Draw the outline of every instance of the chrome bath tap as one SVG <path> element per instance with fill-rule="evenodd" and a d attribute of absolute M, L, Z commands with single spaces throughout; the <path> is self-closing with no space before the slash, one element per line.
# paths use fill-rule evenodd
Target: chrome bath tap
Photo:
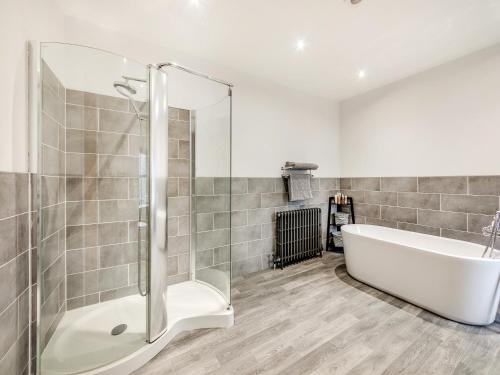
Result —
<path fill-rule="evenodd" d="M 489 241 L 482 255 L 483 259 L 487 254 L 489 249 L 490 251 L 489 257 L 492 258 L 495 247 L 497 237 L 500 237 L 500 211 L 497 211 L 494 218 L 493 222 L 488 226 L 483 228 L 483 236 L 490 236 Z"/>

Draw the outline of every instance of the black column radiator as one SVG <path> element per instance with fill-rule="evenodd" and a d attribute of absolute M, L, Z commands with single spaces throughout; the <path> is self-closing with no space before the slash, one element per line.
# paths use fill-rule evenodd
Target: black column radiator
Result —
<path fill-rule="evenodd" d="M 274 267 L 278 266 L 282 268 L 285 266 L 317 256 L 322 256 L 322 240 L 321 217 L 321 208 L 309 208 L 280 212 L 276 213 L 276 253 L 274 263 Z"/>

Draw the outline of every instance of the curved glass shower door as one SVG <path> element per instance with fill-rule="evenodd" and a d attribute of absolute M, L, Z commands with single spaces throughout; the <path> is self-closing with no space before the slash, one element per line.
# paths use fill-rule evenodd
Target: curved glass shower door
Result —
<path fill-rule="evenodd" d="M 193 173 L 195 182 L 194 186 L 195 210 L 194 221 L 197 234 L 194 246 L 194 270 L 195 280 L 213 286 L 224 298 L 228 306 L 231 304 L 231 162 L 231 92 L 230 88 L 222 87 L 228 94 L 214 104 L 192 111 L 191 118 L 194 137 L 194 162 Z"/>
<path fill-rule="evenodd" d="M 40 103 L 38 145 L 38 180 L 37 189 L 39 221 L 38 234 L 38 370 L 40 374 L 72 374 L 99 368 L 127 356 L 147 344 L 146 334 L 147 244 L 149 173 L 149 79 L 147 66 L 104 51 L 79 46 L 55 43 L 42 43 L 40 47 Z"/>

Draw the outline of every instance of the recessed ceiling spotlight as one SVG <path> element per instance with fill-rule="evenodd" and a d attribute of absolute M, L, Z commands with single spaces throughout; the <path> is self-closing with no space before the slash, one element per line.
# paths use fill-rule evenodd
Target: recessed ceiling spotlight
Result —
<path fill-rule="evenodd" d="M 360 3 L 362 0 L 351 0 L 351 4 L 355 5 Z"/>
<path fill-rule="evenodd" d="M 200 4 L 200 0 L 190 0 L 190 4 L 193 6 L 199 6 Z"/>
<path fill-rule="evenodd" d="M 361 79 L 365 78 L 366 74 L 365 70 L 360 70 L 358 73 L 358 78 Z"/>
<path fill-rule="evenodd" d="M 297 51 L 303 51 L 306 45 L 305 40 L 303 39 L 298 39 L 296 43 L 296 47 Z"/>

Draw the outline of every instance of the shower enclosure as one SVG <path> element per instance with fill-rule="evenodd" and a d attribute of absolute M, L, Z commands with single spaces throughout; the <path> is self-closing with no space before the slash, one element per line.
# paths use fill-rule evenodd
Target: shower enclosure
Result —
<path fill-rule="evenodd" d="M 31 44 L 38 52 L 32 68 L 36 82 L 31 95 L 37 106 L 38 117 L 36 134 L 32 137 L 32 153 L 36 161 L 37 243 L 37 373 L 42 375 L 69 374 L 126 374 L 141 366 L 155 355 L 179 332 L 197 328 L 228 327 L 234 324 L 230 290 L 231 274 L 231 188 L 231 84 L 170 63 L 145 65 L 108 52 L 87 47 L 57 43 Z"/>

